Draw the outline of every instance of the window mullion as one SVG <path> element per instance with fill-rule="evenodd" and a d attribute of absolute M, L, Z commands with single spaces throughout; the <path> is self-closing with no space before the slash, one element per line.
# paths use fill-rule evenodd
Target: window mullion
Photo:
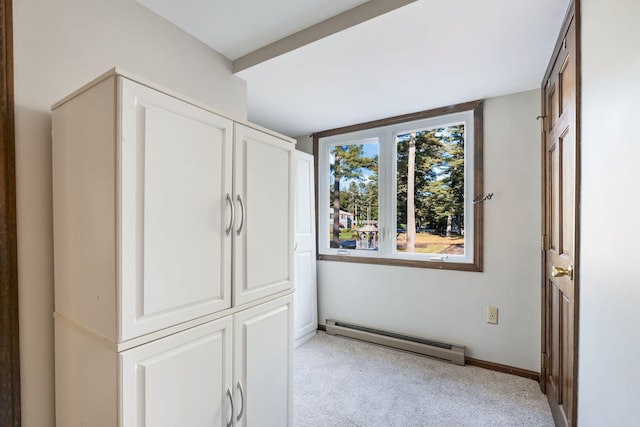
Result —
<path fill-rule="evenodd" d="M 387 128 L 381 128 L 380 139 L 380 150 L 381 151 L 379 192 L 381 211 L 381 233 L 384 233 L 383 243 L 380 252 L 386 256 L 392 255 L 394 251 L 395 239 L 395 221 L 393 201 L 393 186 L 395 183 L 393 159 L 393 151 L 391 131 Z"/>

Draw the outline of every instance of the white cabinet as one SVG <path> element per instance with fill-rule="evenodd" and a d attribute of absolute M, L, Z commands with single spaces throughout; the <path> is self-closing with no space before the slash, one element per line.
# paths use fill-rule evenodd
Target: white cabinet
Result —
<path fill-rule="evenodd" d="M 295 155 L 295 176 L 294 195 L 295 205 L 294 212 L 295 234 L 294 257 L 294 281 L 296 290 L 294 300 L 294 346 L 298 346 L 315 335 L 318 326 L 317 314 L 316 254 L 315 231 L 314 164 L 313 156 L 296 150 Z"/>
<path fill-rule="evenodd" d="M 83 425 L 100 427 L 127 426 L 173 427 L 178 426 L 252 426 L 275 427 L 292 426 L 292 360 L 293 354 L 292 305 L 293 295 L 288 295 L 241 310 L 221 318 L 121 351 L 116 346 L 62 317 L 56 317 L 56 411 L 57 425 Z"/>
<path fill-rule="evenodd" d="M 239 123 L 207 107 L 115 68 L 53 106 L 53 166 L 57 425 L 153 426 L 190 425 L 225 425 L 247 407 L 239 421 L 243 425 L 290 425 L 290 374 L 292 341 L 293 223 L 293 140 L 247 123 Z M 276 419 L 264 413 L 260 403 L 265 389 L 272 391 L 265 399 L 278 408 Z M 256 328 L 269 343 L 246 336 L 241 346 L 233 337 Z M 261 353 L 281 361 L 276 370 L 260 361 Z M 234 365 L 247 362 L 266 371 Z M 243 374 L 234 381 L 234 370 Z M 259 420 L 279 420 L 269 424 Z"/>

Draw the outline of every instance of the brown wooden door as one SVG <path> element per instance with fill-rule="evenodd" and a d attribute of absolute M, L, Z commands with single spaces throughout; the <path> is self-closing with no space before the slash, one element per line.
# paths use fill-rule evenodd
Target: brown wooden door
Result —
<path fill-rule="evenodd" d="M 543 333 L 542 388 L 546 392 L 557 426 L 567 426 L 576 425 L 577 333 L 577 276 L 576 272 L 577 240 L 577 199 L 579 195 L 577 175 L 577 137 L 576 32 L 574 18 L 568 17 L 568 25 L 563 26 L 558 47 L 550 65 L 543 87 L 544 141 L 544 235 L 543 240 L 544 255 L 543 300 Z"/>

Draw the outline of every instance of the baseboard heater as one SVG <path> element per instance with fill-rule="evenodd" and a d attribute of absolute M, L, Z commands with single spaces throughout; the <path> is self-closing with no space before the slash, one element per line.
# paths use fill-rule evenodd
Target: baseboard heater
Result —
<path fill-rule="evenodd" d="M 326 332 L 330 335 L 339 335 L 374 343 L 385 346 L 416 353 L 446 361 L 459 365 L 465 365 L 465 347 L 460 345 L 441 342 L 414 336 L 372 328 L 351 323 L 328 319 L 326 322 Z"/>

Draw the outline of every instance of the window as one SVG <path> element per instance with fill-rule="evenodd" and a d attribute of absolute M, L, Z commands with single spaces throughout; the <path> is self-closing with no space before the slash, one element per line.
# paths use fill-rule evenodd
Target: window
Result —
<path fill-rule="evenodd" d="M 482 203 L 473 203 L 474 199 L 482 194 L 482 101 L 411 114 L 314 134 L 314 146 L 318 167 L 318 259 L 475 271 L 482 271 Z"/>

